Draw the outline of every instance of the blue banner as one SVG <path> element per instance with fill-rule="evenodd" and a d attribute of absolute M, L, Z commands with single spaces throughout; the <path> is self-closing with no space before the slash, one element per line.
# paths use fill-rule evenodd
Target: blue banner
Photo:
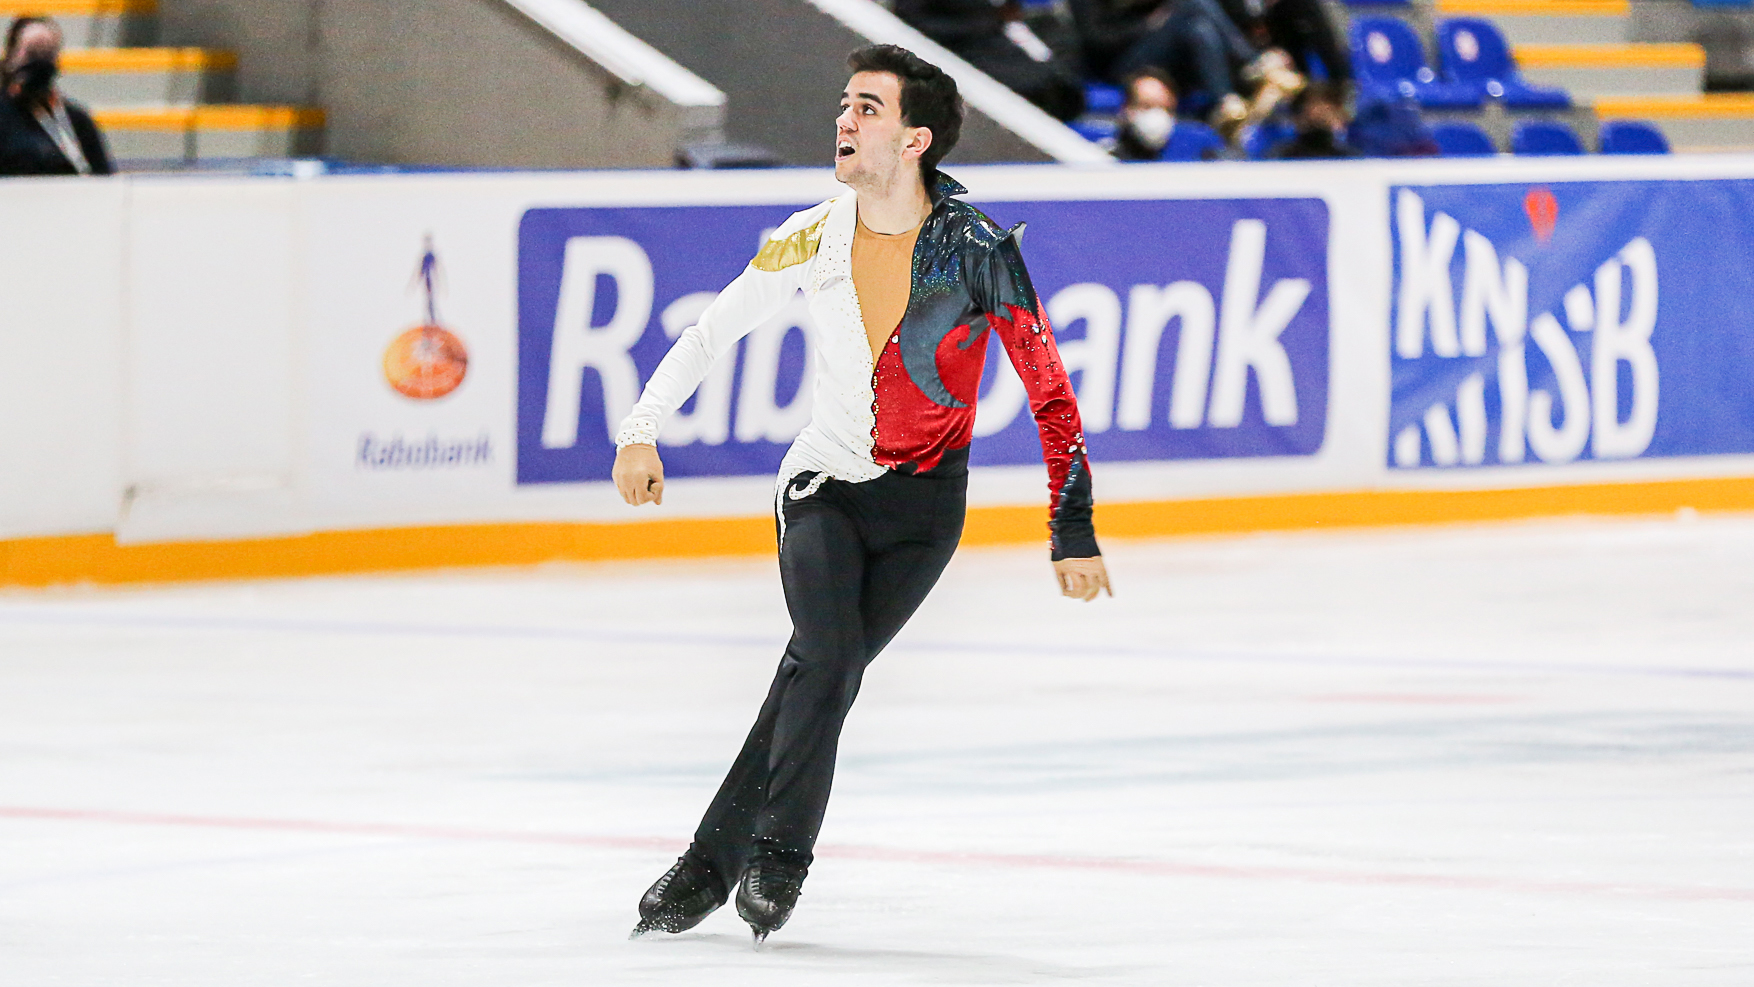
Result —
<path fill-rule="evenodd" d="M 1393 466 L 1415 469 L 1754 452 L 1754 313 L 1754 181 L 1664 181 L 1398 187 L 1390 189 L 1394 246 L 1392 393 L 1387 456 Z"/>
<path fill-rule="evenodd" d="M 1312 455 L 1324 442 L 1329 380 L 1328 211 L 1320 199 L 1005 202 L 986 209 L 1002 225 L 1028 221 L 1023 253 L 1072 374 L 1093 462 Z M 612 431 L 672 342 L 752 257 L 763 238 L 799 206 L 529 209 L 519 226 L 518 482 L 570 482 L 607 479 L 614 455 Z M 755 329 L 706 381 L 660 437 L 671 477 L 770 474 L 810 415 L 810 317 L 801 295 L 775 319 Z M 995 339 L 990 345 L 971 460 L 978 465 L 1040 462 L 1040 443 L 1021 388 Z"/>

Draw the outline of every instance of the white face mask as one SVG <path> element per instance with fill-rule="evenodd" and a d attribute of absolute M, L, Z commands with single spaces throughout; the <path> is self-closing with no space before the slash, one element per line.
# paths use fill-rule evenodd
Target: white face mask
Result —
<path fill-rule="evenodd" d="M 1166 144 L 1174 126 L 1174 117 L 1168 110 L 1158 107 L 1150 107 L 1131 111 L 1128 115 L 1128 124 L 1141 143 L 1153 149 L 1160 149 Z"/>

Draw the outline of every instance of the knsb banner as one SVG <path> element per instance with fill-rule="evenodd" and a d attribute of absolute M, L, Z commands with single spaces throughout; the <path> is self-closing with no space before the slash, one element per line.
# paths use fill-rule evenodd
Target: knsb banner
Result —
<path fill-rule="evenodd" d="M 1311 455 L 1321 448 L 1326 424 L 1329 381 L 1328 210 L 1320 199 L 996 202 L 987 210 L 1001 224 L 1029 223 L 1023 252 L 1073 378 L 1094 462 Z M 607 479 L 613 459 L 612 432 L 669 346 L 752 257 L 763 237 L 794 211 L 792 206 L 540 209 L 525 212 L 519 227 L 517 473 L 520 485 Z M 770 474 L 810 414 L 812 321 L 802 295 L 717 366 L 659 437 L 673 477 Z M 1040 446 L 1022 387 L 996 340 L 990 341 L 972 459 L 977 464 L 1039 463 Z"/>
<path fill-rule="evenodd" d="M 1662 181 L 1396 187 L 1390 189 L 1394 245 L 1393 370 L 1388 461 L 1399 468 L 1460 467 L 1754 452 L 1754 315 L 1746 301 L 1754 295 L 1754 181 Z"/>

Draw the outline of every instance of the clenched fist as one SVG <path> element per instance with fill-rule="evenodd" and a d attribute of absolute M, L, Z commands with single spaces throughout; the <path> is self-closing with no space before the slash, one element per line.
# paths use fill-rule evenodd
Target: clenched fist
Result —
<path fill-rule="evenodd" d="M 1053 563 L 1057 578 L 1063 595 L 1088 602 L 1095 599 L 1099 593 L 1105 591 L 1112 597 L 1112 589 L 1103 559 L 1099 556 L 1088 558 L 1064 559 Z"/>
<path fill-rule="evenodd" d="M 661 505 L 664 485 L 663 466 L 656 447 L 650 444 L 629 444 L 618 451 L 612 472 L 612 478 L 619 493 L 629 505 L 638 506 L 649 502 Z"/>

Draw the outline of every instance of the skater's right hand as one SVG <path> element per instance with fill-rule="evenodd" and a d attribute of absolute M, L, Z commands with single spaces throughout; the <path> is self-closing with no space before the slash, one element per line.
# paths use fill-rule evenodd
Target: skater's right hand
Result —
<path fill-rule="evenodd" d="M 612 472 L 612 477 L 618 491 L 628 505 L 638 506 L 650 502 L 661 505 L 664 485 L 663 466 L 655 445 L 641 443 L 624 446 L 618 451 Z"/>

